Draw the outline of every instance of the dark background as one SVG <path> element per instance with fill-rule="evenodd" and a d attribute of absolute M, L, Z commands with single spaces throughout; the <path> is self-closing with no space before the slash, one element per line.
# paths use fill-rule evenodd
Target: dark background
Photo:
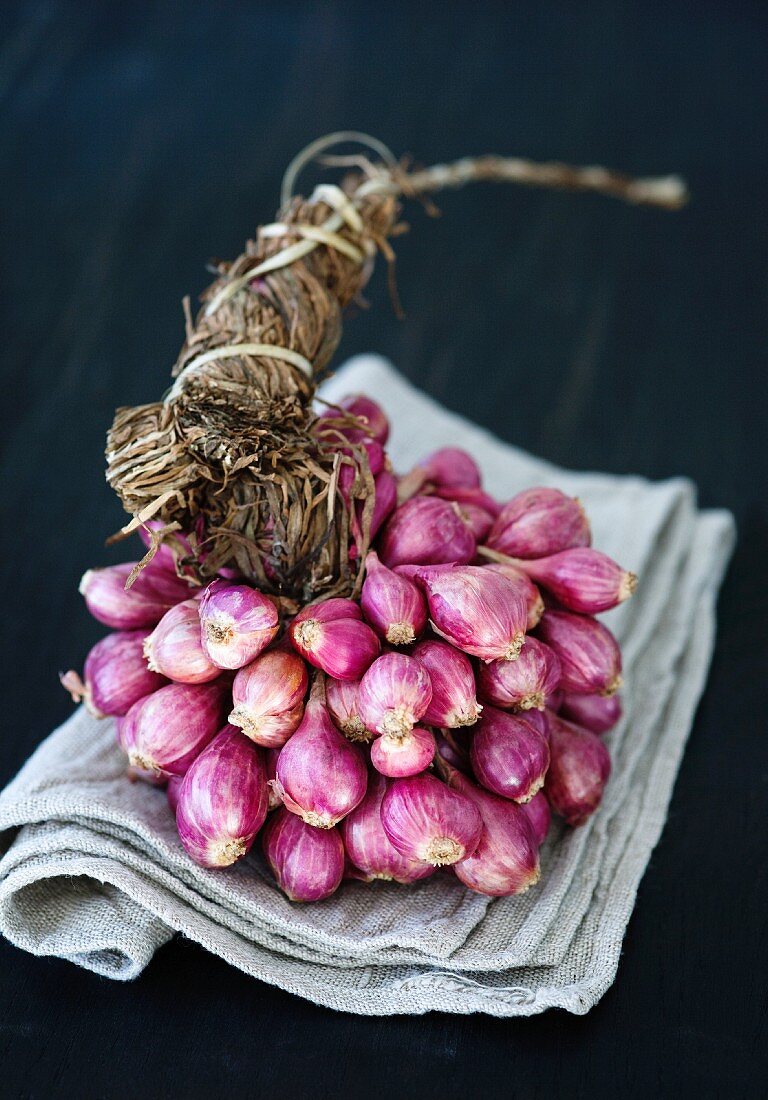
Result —
<path fill-rule="evenodd" d="M 258 983 L 181 939 L 163 949 L 140 979 L 127 987 L 0 944 L 0 1093 L 11 1096 L 287 1095 L 297 1097 L 513 1095 L 527 1097 L 614 1095 L 765 1095 L 768 740 L 764 716 L 766 657 L 766 351 L 768 24 L 765 5 L 694 3 L 161 3 L 30 3 L 3 3 L 0 67 L 0 214 L 3 226 L 2 606 L 5 678 L 0 784 L 10 779 L 37 743 L 72 710 L 55 673 L 80 661 L 100 633 L 75 590 L 84 568 L 120 557 L 102 542 L 123 520 L 103 480 L 103 438 L 115 405 L 153 400 L 164 388 L 182 336 L 181 297 L 206 285 L 205 260 L 234 255 L 258 222 L 273 220 L 282 170 L 295 152 L 318 135 L 344 126 L 365 129 L 424 163 L 485 151 L 604 164 L 642 174 L 682 172 L 694 199 L 680 215 L 632 208 L 605 199 L 484 186 L 441 197 L 442 219 L 409 209 L 410 234 L 396 244 L 405 321 L 394 318 L 380 270 L 369 291 L 373 308 L 349 321 L 341 354 L 378 349 L 427 392 L 507 439 L 559 463 L 660 477 L 686 473 L 698 482 L 702 505 L 732 508 L 741 538 L 720 602 L 720 629 L 712 672 L 676 786 L 667 826 L 642 884 L 614 987 L 585 1019 L 554 1012 L 525 1021 L 441 1016 L 384 1020 L 340 1016 Z"/>

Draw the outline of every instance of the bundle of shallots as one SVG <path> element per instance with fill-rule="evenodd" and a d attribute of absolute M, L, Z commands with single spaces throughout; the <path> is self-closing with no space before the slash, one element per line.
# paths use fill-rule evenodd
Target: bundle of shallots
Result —
<path fill-rule="evenodd" d="M 580 825 L 600 804 L 611 763 L 601 736 L 620 717 L 621 654 L 613 635 L 596 617 L 632 595 L 636 578 L 592 546 L 589 525 L 580 503 L 552 487 L 528 489 L 501 503 L 485 491 L 473 456 L 455 448 L 442 449 L 399 478 L 387 458 L 388 418 L 376 402 L 361 394 L 317 410 L 315 388 L 339 341 L 343 308 L 366 286 L 377 250 L 392 258 L 388 238 L 398 233 L 399 200 L 476 180 L 503 180 L 601 193 L 675 210 L 687 197 L 679 179 L 634 180 L 610 171 L 487 156 L 410 172 L 376 139 L 348 132 L 317 141 L 292 162 L 284 180 L 281 210 L 232 263 L 222 263 L 195 319 L 186 306 L 186 339 L 163 400 L 117 411 L 107 444 L 107 477 L 131 518 L 116 538 L 138 532 L 146 546 L 142 559 L 85 573 L 81 587 L 88 609 L 113 632 L 92 648 L 82 676 L 68 671 L 61 681 L 95 716 L 114 716 L 130 777 L 166 789 L 182 846 L 204 867 L 226 867 L 247 856 L 257 840 L 280 888 L 294 901 L 321 901 L 346 878 L 414 883 L 445 867 L 470 889 L 492 896 L 519 894 L 539 880 L 539 854 L 553 811 L 569 825 Z M 321 183 L 306 200 L 292 193 L 298 173 L 315 155 L 340 140 L 362 142 L 369 154 L 341 160 L 355 169 L 341 185 Z"/>
<path fill-rule="evenodd" d="M 590 527 L 580 502 L 553 488 L 532 488 L 500 503 L 482 489 L 480 472 L 469 454 L 451 447 L 435 453 L 399 479 L 393 474 L 385 449 L 389 427 L 384 411 L 359 394 L 342 403 L 358 439 L 381 448 L 382 466 L 400 490 L 379 503 L 378 527 L 364 561 L 359 597 L 320 598 L 296 610 L 230 571 L 203 586 L 188 577 L 179 558 L 161 552 L 125 587 L 136 562 L 87 572 L 80 585 L 91 613 L 114 630 L 89 653 L 82 678 L 70 671 L 61 680 L 96 716 L 115 716 L 130 776 L 166 788 L 183 847 L 203 867 L 227 867 L 248 854 L 260 834 L 264 856 L 281 889 L 294 901 L 321 901 L 347 878 L 415 883 L 446 867 L 468 888 L 494 897 L 522 893 L 539 879 L 539 854 L 553 812 L 578 827 L 597 809 L 610 772 L 610 757 L 601 736 L 620 719 L 621 652 L 611 632 L 595 617 L 631 596 L 637 579 L 591 545 Z M 150 544 L 157 526 L 150 523 L 142 533 Z"/>

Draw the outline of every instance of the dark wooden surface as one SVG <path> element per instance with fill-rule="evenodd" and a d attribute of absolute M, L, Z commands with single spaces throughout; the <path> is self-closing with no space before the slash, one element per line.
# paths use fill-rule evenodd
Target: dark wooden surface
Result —
<path fill-rule="evenodd" d="M 766 660 L 766 351 L 768 22 L 764 5 L 697 3 L 600 4 L 80 3 L 32 1 L 2 4 L 0 120 L 3 244 L 2 595 L 4 660 L 0 784 L 12 776 L 38 742 L 71 711 L 55 673 L 81 659 L 98 634 L 75 590 L 84 567 L 116 558 L 102 543 L 122 517 L 103 480 L 103 437 L 114 406 L 156 398 L 182 337 L 181 296 L 202 289 L 208 257 L 233 255 L 256 223 L 273 218 L 282 168 L 304 143 L 339 126 L 365 129 L 425 162 L 490 151 L 610 165 L 642 174 L 678 170 L 688 178 L 695 199 L 680 215 L 629 209 L 606 200 L 483 186 L 443 197 L 439 221 L 410 210 L 411 234 L 398 243 L 399 286 L 408 317 L 395 320 L 379 273 L 370 291 L 373 309 L 350 320 L 342 353 L 376 348 L 431 394 L 510 440 L 560 463 L 661 477 L 685 473 L 698 482 L 702 504 L 734 509 L 741 538 L 720 602 L 720 627 L 713 669 L 679 776 L 666 829 L 642 883 L 615 985 L 587 1018 L 556 1013 L 521 1021 L 441 1016 L 379 1020 L 336 1015 L 251 980 L 180 939 L 163 949 L 138 981 L 126 986 L 0 945 L 0 1093 L 5 1096 L 425 1096 L 517 1096 L 764 1095 L 766 1060 L 766 823 L 768 751 L 764 711 Z"/>

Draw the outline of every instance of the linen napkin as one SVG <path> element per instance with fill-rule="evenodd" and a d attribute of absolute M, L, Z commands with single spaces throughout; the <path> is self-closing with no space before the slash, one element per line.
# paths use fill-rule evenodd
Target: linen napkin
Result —
<path fill-rule="evenodd" d="M 463 446 L 478 459 L 488 491 L 502 499 L 530 485 L 555 485 L 582 499 L 593 526 L 595 544 L 642 577 L 635 598 L 603 617 L 623 645 L 625 718 L 606 738 L 614 768 L 601 808 L 582 829 L 554 828 L 542 853 L 542 882 L 521 897 L 491 900 L 471 893 L 446 874 L 407 888 L 385 883 L 345 883 L 334 897 L 316 905 L 293 905 L 279 893 L 257 850 L 226 872 L 199 868 L 183 852 L 163 791 L 127 782 L 112 720 L 94 720 L 82 708 L 50 735 L 0 796 L 0 929 L 13 943 L 36 954 L 60 956 L 116 980 L 136 978 L 164 942 L 180 932 L 250 974 L 322 1005 L 363 1014 L 481 1011 L 498 1016 L 528 1015 L 556 1006 L 584 1014 L 612 983 L 640 878 L 662 829 L 675 776 L 707 673 L 714 641 L 716 595 L 733 545 L 735 528 L 728 512 L 696 510 L 694 486 L 683 478 L 660 482 L 559 469 L 502 442 L 418 392 L 381 358 L 363 355 L 351 361 L 323 386 L 322 396 L 335 401 L 348 392 L 365 391 L 381 403 L 393 422 L 389 453 L 400 471 L 440 445 Z"/>

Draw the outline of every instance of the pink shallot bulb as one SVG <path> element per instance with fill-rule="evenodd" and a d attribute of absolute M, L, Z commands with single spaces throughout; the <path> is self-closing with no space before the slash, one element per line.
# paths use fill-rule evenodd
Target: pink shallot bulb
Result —
<path fill-rule="evenodd" d="M 270 817 L 262 832 L 262 846 L 267 861 L 280 889 L 294 902 L 315 902 L 323 900 L 333 894 L 341 883 L 345 867 L 345 852 L 340 833 L 336 828 L 315 829 L 284 808 L 279 808 Z"/>
<path fill-rule="evenodd" d="M 543 710 L 559 685 L 561 673 L 560 662 L 555 652 L 543 643 L 532 637 L 527 636 L 518 658 L 515 662 L 495 661 L 480 666 L 477 676 L 477 686 L 480 697 L 500 708 L 527 711 L 533 708 Z"/>
<path fill-rule="evenodd" d="M 511 564 L 494 562 L 484 567 L 489 570 L 506 576 L 517 583 L 525 600 L 527 609 L 527 618 L 526 629 L 529 631 L 534 629 L 544 614 L 545 606 L 539 590 L 527 574 Z"/>
<path fill-rule="evenodd" d="M 370 742 L 374 736 L 373 731 L 368 730 L 360 714 L 359 703 L 359 693 L 360 681 L 339 681 L 329 677 L 326 681 L 326 703 L 334 723 L 349 740 L 355 742 Z"/>
<path fill-rule="evenodd" d="M 84 683 L 74 670 L 60 676 L 63 687 L 69 690 L 74 702 L 84 701 L 88 711 L 96 717 L 125 715 L 134 703 L 167 683 L 166 678 L 148 669 L 143 650 L 146 631 L 126 631 L 109 634 L 94 645 L 87 656 L 84 667 Z"/>
<path fill-rule="evenodd" d="M 478 544 L 482 543 L 486 537 L 493 523 L 493 516 L 482 508 L 472 503 L 463 503 L 459 506 L 466 521 L 469 525 Z"/>
<path fill-rule="evenodd" d="M 350 599 L 334 598 L 305 607 L 293 620 L 289 632 L 291 642 L 299 654 L 313 666 L 340 680 L 358 680 L 380 653 L 380 642 L 372 628 L 362 621 L 362 612 L 358 603 Z"/>
<path fill-rule="evenodd" d="M 590 527 L 580 502 L 556 489 L 539 487 L 526 490 L 516 495 L 502 508 L 487 539 L 488 547 L 514 558 L 540 558 L 573 547 L 589 546 L 591 539 Z"/>
<path fill-rule="evenodd" d="M 176 818 L 180 838 L 187 853 L 201 866 L 213 868 L 230 866 L 248 852 L 267 815 L 268 797 L 266 771 L 262 752 L 237 729 L 227 725 L 193 762 L 186 773 L 179 791 Z"/>
<path fill-rule="evenodd" d="M 395 509 L 397 504 L 397 478 L 391 471 L 385 468 L 374 477 L 374 498 L 369 531 L 369 543 L 373 541 L 384 523 Z M 352 525 L 354 542 L 349 551 L 350 560 L 356 560 L 360 554 L 360 546 L 362 542 L 362 526 L 365 503 L 358 499 L 355 503 L 355 519 Z"/>
<path fill-rule="evenodd" d="M 421 663 L 405 654 L 390 652 L 383 655 L 374 661 L 361 680 L 358 699 L 361 716 L 367 728 L 381 735 L 388 735 L 394 738 L 405 736 L 425 713 L 432 696 L 432 689 L 429 675 Z"/>
<path fill-rule="evenodd" d="M 405 733 L 392 736 L 386 734 L 375 739 L 371 746 L 371 762 L 376 770 L 383 775 L 394 778 L 416 775 L 424 771 L 432 762 L 436 749 L 435 737 L 431 731 L 420 726 L 415 726 Z"/>
<path fill-rule="evenodd" d="M 426 725 L 443 728 L 453 728 L 471 726 L 476 722 L 482 709 L 477 700 L 475 676 L 472 666 L 467 656 L 446 642 L 433 640 L 426 640 L 419 643 L 411 654 L 427 671 L 432 687 L 432 695 L 429 705 L 421 717 Z"/>
<path fill-rule="evenodd" d="M 281 748 L 300 724 L 304 711 L 304 701 L 309 681 L 305 662 L 294 652 L 281 648 L 267 651 L 237 672 L 232 685 L 233 709 L 229 716 L 230 724 L 240 727 L 245 735 L 257 744 L 269 748 Z"/>
<path fill-rule="evenodd" d="M 414 582 L 405 577 L 395 573 L 382 564 L 375 552 L 371 550 L 365 559 L 366 574 L 361 593 L 360 602 L 365 619 L 383 639 L 393 645 L 410 645 L 424 632 L 427 618 L 427 609 L 424 595 Z"/>
<path fill-rule="evenodd" d="M 390 427 L 388 419 L 381 407 L 371 398 L 363 394 L 354 394 L 344 398 L 339 404 L 342 409 L 363 421 L 362 429 L 365 433 L 378 441 L 381 445 L 385 445 L 389 437 Z"/>
<path fill-rule="evenodd" d="M 150 670 L 161 674 L 178 683 L 200 684 L 214 680 L 221 674 L 221 669 L 212 662 L 203 648 L 200 635 L 199 602 L 191 599 L 176 605 L 167 612 L 144 642 L 144 653 Z"/>
<path fill-rule="evenodd" d="M 550 761 L 549 741 L 522 715 L 510 714 L 487 705 L 473 736 L 470 753 L 472 768 L 477 779 L 485 788 L 502 797 L 519 802 L 527 802 L 542 788 Z"/>
<path fill-rule="evenodd" d="M 527 619 L 526 601 L 515 582 L 507 577 L 484 567 L 458 566 L 439 570 L 423 570 L 416 575 L 426 590 L 431 622 L 436 632 L 457 648 L 486 662 L 498 659 L 517 660 L 524 641 Z"/>
<path fill-rule="evenodd" d="M 565 819 L 566 823 L 572 826 L 582 825 L 599 806 L 611 769 L 611 760 L 606 746 L 597 734 L 566 721 L 558 716 L 549 714 L 551 761 L 547 776 L 545 792 L 552 810 Z"/>
<path fill-rule="evenodd" d="M 374 770 L 369 776 L 367 793 L 361 804 L 343 820 L 340 827 L 345 848 L 351 862 L 369 881 L 377 879 L 408 884 L 428 877 L 435 872 L 431 865 L 405 857 L 393 846 L 383 827 L 381 819 L 381 804 L 387 789 L 387 779 Z"/>
<path fill-rule="evenodd" d="M 428 565 L 472 561 L 476 550 L 476 539 L 458 504 L 429 496 L 415 496 L 398 507 L 388 521 L 380 537 L 379 554 L 385 565 L 391 569 L 404 564 Z"/>
<path fill-rule="evenodd" d="M 362 801 L 366 790 L 367 768 L 360 749 L 348 741 L 335 727 L 325 705 L 322 678 L 318 678 L 314 686 L 301 723 L 296 731 L 282 749 L 277 762 L 275 786 L 288 810 L 299 816 L 310 825 L 322 829 L 331 828 Z"/>
<path fill-rule="evenodd" d="M 411 860 L 418 861 L 435 867 L 452 865 L 471 855 L 479 844 L 483 828 L 482 818 L 476 806 L 466 795 L 451 789 L 433 775 L 423 775 L 393 780 L 381 802 L 381 818 L 383 827 L 390 841 L 400 854 Z"/>
<path fill-rule="evenodd" d="M 596 695 L 584 695 L 567 693 L 562 696 L 559 707 L 553 708 L 564 718 L 596 733 L 604 733 L 615 727 L 622 715 L 622 704 L 619 695 L 606 696 Z"/>
<path fill-rule="evenodd" d="M 202 646 L 207 656 L 217 667 L 225 669 L 239 669 L 257 657 L 275 637 L 279 627 L 277 610 L 274 603 L 256 589 L 246 585 L 230 584 L 217 579 L 205 589 L 199 604 L 199 614 Z"/>
<path fill-rule="evenodd" d="M 397 479 L 391 471 L 384 469 L 374 478 L 374 487 L 375 491 L 373 511 L 371 519 L 370 538 L 375 538 L 384 523 L 395 509 L 397 502 Z"/>
<path fill-rule="evenodd" d="M 520 567 L 526 571 L 531 578 L 553 595 L 565 609 L 586 614 L 597 614 L 611 609 L 631 596 L 637 587 L 637 575 L 623 569 L 607 555 L 589 547 L 577 547 L 535 560 L 520 562 Z"/>
<path fill-rule="evenodd" d="M 121 743 L 133 767 L 159 776 L 184 775 L 188 767 L 221 727 L 225 691 L 220 683 L 194 685 L 171 683 L 140 700 L 132 706 L 123 720 L 120 731 Z"/>
<path fill-rule="evenodd" d="M 478 844 L 472 854 L 454 865 L 454 873 L 463 884 L 476 892 L 493 897 L 511 896 L 523 893 L 538 882 L 540 875 L 538 848 L 534 829 L 524 809 L 479 787 L 459 771 L 446 765 L 447 778 L 450 788 L 461 793 L 473 803 L 481 815 L 482 829 Z"/>
<path fill-rule="evenodd" d="M 540 733 L 543 738 L 548 738 L 549 734 L 547 714 L 550 712 L 546 710 L 542 711 L 535 709 L 530 709 L 524 712 L 521 716 Z"/>
<path fill-rule="evenodd" d="M 621 671 L 622 665 L 620 648 L 613 635 L 603 624 L 588 616 L 563 611 L 547 610 L 537 629 L 537 636 L 555 651 L 561 662 L 561 686 L 567 693 L 611 695 L 622 685 Z"/>
<path fill-rule="evenodd" d="M 469 453 L 460 448 L 447 447 L 435 451 L 417 464 L 417 468 L 425 473 L 427 481 L 439 487 L 450 487 L 478 489 L 481 484 L 481 473 L 475 461 Z"/>
<path fill-rule="evenodd" d="M 501 511 L 501 505 L 489 494 L 479 487 L 435 486 L 430 490 L 433 495 L 456 502 L 463 508 L 473 506 L 483 511 L 495 519 Z"/>
<path fill-rule="evenodd" d="M 91 614 L 99 621 L 115 630 L 129 630 L 150 628 L 157 624 L 169 608 L 190 597 L 195 592 L 189 584 L 161 566 L 151 563 L 142 570 L 131 587 L 126 590 L 125 585 L 137 562 L 128 562 L 108 567 L 88 570 L 81 579 L 79 589 Z"/>
<path fill-rule="evenodd" d="M 551 822 L 551 810 L 544 791 L 540 790 L 533 798 L 526 803 L 520 804 L 520 809 L 524 811 L 527 816 L 532 827 L 536 844 L 540 848 L 548 834 Z"/>

